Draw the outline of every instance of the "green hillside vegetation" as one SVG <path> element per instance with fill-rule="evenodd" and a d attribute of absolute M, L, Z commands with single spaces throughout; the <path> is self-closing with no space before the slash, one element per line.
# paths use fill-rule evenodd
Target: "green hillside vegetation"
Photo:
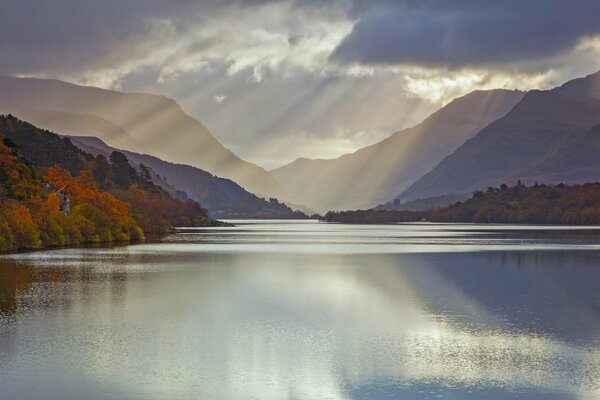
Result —
<path fill-rule="evenodd" d="M 469 200 L 442 208 L 436 208 L 423 212 L 413 211 L 364 210 L 327 213 L 323 220 L 330 222 L 357 223 L 390 223 L 423 221 L 438 222 L 487 223 L 594 225 L 600 224 L 600 182 L 569 186 L 561 184 L 553 186 L 539 185 L 528 187 L 519 182 L 517 186 L 509 188 L 503 185 L 499 188 L 490 188 L 486 191 L 476 191 Z"/>
<path fill-rule="evenodd" d="M 108 157 L 95 157 L 78 149 L 68 140 L 10 116 L 1 116 L 0 124 L 0 251 L 7 251 L 55 246 L 76 245 L 83 243 L 92 243 L 137 240 L 149 233 L 166 233 L 176 226 L 199 226 L 212 223 L 206 210 L 196 203 L 177 200 L 149 180 L 150 171 L 146 169 L 139 174 L 122 153 L 114 152 Z"/>

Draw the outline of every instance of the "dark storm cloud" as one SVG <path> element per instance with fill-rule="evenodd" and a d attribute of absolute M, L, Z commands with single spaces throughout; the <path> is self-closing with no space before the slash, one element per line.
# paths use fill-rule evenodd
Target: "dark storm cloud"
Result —
<path fill-rule="evenodd" d="M 595 43 L 563 57 L 545 58 L 572 49 L 581 37 L 599 32 L 600 0 L 309 0 L 0 0 L 0 74 L 38 75 L 120 90 L 163 94 L 176 99 L 188 113 L 204 122 L 224 144 L 243 157 L 271 168 L 300 156 L 332 158 L 379 140 L 391 132 L 419 122 L 442 103 L 474 89 L 495 87 L 544 88 L 593 71 L 600 49 Z M 412 68 L 412 65 L 441 66 L 483 65 L 470 71 L 444 68 Z M 522 68 L 525 61 L 540 59 L 539 63 Z"/>
<path fill-rule="evenodd" d="M 320 0 L 287 0 L 294 10 L 321 18 L 339 18 L 357 21 L 352 31 L 338 46 L 331 58 L 342 63 L 442 66 L 453 67 L 510 64 L 550 57 L 572 49 L 582 37 L 600 33 L 600 0 L 335 0 L 324 2 Z M 0 0 L 0 73 L 58 75 L 83 71 L 101 66 L 106 67 L 150 51 L 147 39 L 151 34 L 163 38 L 173 35 L 174 40 L 203 19 L 227 21 L 227 13 L 233 9 L 252 11 L 258 6 L 283 1 L 267 0 Z M 292 32 L 288 41 L 292 45 L 302 37 L 302 32 Z M 164 33 L 156 25 L 159 21 L 170 21 Z"/>
<path fill-rule="evenodd" d="M 266 0 L 100 0 L 0 0 L 0 73 L 30 74 L 41 73 L 58 73 L 67 70 L 76 71 L 89 67 L 118 48 L 122 52 L 139 52 L 145 49 L 128 48 L 125 44 L 129 41 L 142 42 L 151 32 L 156 31 L 155 23 L 159 20 L 169 20 L 170 24 L 169 29 L 174 30 L 174 34 L 182 33 L 188 28 L 193 17 L 217 18 L 221 11 L 233 7 L 249 7 L 271 2 Z M 123 59 L 126 55 L 113 53 L 112 57 Z M 104 63 L 111 62 L 109 57 Z"/>
<path fill-rule="evenodd" d="M 331 57 L 340 62 L 371 64 L 407 64 L 458 67 L 517 63 L 555 56 L 572 49 L 582 37 L 600 34 L 600 1 L 596 0 L 436 0 L 424 1 L 408 0 L 365 2 L 356 0 L 353 11 L 358 20 L 352 31 L 342 42 Z"/>

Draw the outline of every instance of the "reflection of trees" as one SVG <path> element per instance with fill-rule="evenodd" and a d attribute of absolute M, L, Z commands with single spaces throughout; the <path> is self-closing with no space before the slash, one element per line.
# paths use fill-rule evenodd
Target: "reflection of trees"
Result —
<path fill-rule="evenodd" d="M 113 303 L 119 303 L 124 299 L 127 288 L 127 273 L 123 270 L 110 270 L 102 273 L 93 265 L 88 265 L 84 259 L 71 259 L 67 260 L 78 264 L 74 266 L 36 266 L 32 263 L 28 263 L 11 260 L 0 260 L 0 315 L 9 316 L 16 316 L 19 312 L 19 307 L 23 307 L 29 311 L 37 309 L 54 309 L 69 310 L 74 303 L 81 302 L 87 305 L 95 303 L 94 297 L 101 291 L 105 291 Z"/>
<path fill-rule="evenodd" d="M 17 310 L 18 293 L 29 288 L 34 280 L 34 271 L 32 267 L 26 264 L 17 263 L 10 261 L 0 261 L 0 315 L 11 316 L 15 314 Z"/>

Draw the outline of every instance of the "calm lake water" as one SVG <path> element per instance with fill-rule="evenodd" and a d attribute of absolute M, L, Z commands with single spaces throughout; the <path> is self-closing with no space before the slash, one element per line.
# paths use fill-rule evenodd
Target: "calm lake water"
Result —
<path fill-rule="evenodd" d="M 161 242 L 119 247 L 57 250 L 0 257 L 0 399 L 234 399 L 468 399 L 600 399 L 600 230 L 588 229 L 467 225 L 414 224 L 387 226 L 351 226 L 313 222 L 247 221 L 234 228 L 190 229 Z"/>

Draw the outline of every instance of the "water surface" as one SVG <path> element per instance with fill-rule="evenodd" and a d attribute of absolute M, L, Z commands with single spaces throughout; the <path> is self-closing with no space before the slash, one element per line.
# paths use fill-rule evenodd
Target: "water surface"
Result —
<path fill-rule="evenodd" d="M 326 224 L 317 222 L 247 221 L 234 228 L 187 229 L 158 243 L 94 249 L 68 249 L 4 256 L 0 258 L 0 399 L 445 399 L 600 399 L 600 230 L 576 228 L 425 224 L 371 226 Z"/>

